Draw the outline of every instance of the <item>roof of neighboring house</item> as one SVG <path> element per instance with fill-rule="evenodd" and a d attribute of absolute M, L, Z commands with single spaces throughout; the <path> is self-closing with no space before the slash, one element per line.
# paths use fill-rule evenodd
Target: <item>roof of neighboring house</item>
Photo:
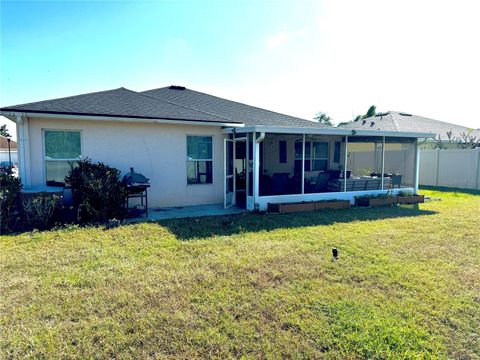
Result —
<path fill-rule="evenodd" d="M 0 110 L 6 112 L 28 112 L 50 114 L 82 115 L 97 116 L 176 120 L 181 121 L 193 121 L 255 125 L 294 127 L 324 127 L 316 122 L 286 115 L 232 101 L 195 91 L 179 86 L 170 86 L 163 88 L 141 92 L 137 92 L 122 88 L 56 99 L 4 107 Z"/>
<path fill-rule="evenodd" d="M 8 142 L 7 138 L 1 135 L 0 136 L 0 149 L 3 150 L 5 149 L 6 151 L 8 148 Z M 17 148 L 17 142 L 13 140 L 11 140 L 10 143 L 10 149 L 12 150 L 16 150 Z"/>
<path fill-rule="evenodd" d="M 389 112 L 379 113 L 371 117 L 355 121 L 339 126 L 343 128 L 358 130 L 375 130 L 388 131 L 417 132 L 430 133 L 435 134 L 437 139 L 445 140 L 449 139 L 447 133 L 451 132 L 451 136 L 460 140 L 462 134 L 468 134 L 472 129 L 462 126 L 428 118 L 397 111 L 387 111 Z M 475 136 L 480 136 L 480 130 L 473 130 L 472 134 Z"/>
<path fill-rule="evenodd" d="M 141 92 L 156 98 L 164 100 L 193 109 L 211 113 L 233 122 L 241 122 L 247 125 L 281 126 L 286 127 L 292 126 L 299 127 L 325 127 L 316 122 L 271 111 L 222 98 L 196 91 L 180 86 L 170 86 Z"/>

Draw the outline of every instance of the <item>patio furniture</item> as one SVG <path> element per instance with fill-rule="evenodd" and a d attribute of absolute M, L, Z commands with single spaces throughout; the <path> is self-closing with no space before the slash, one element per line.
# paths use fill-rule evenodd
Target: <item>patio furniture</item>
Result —
<path fill-rule="evenodd" d="M 371 177 L 365 177 L 361 178 L 353 178 L 347 179 L 346 186 L 346 191 L 356 191 L 377 190 L 381 190 L 381 178 Z M 327 190 L 333 192 L 340 192 L 344 191 L 344 179 L 333 179 L 328 182 Z M 391 178 L 384 178 L 384 189 L 387 189 L 391 187 Z"/>
<path fill-rule="evenodd" d="M 330 174 L 330 178 L 333 179 L 340 178 L 340 176 L 342 172 L 341 170 L 327 170 L 326 172 Z"/>
<path fill-rule="evenodd" d="M 289 173 L 274 173 L 271 180 L 271 191 L 272 195 L 278 195 L 288 193 L 289 175 Z"/>
<path fill-rule="evenodd" d="M 396 174 L 391 176 L 391 184 L 393 189 L 396 185 L 399 189 L 401 187 L 402 177 L 402 175 L 401 175 Z"/>
<path fill-rule="evenodd" d="M 318 193 L 325 192 L 326 189 L 331 176 L 330 173 L 326 172 L 320 172 L 317 177 L 315 184 L 312 186 L 313 185 L 308 186 L 307 192 L 314 193 Z"/>

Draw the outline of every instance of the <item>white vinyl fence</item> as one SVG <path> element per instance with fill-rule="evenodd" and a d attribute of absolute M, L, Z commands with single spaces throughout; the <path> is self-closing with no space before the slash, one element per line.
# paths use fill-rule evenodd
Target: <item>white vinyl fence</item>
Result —
<path fill-rule="evenodd" d="M 474 149 L 449 149 L 443 150 L 437 149 L 429 150 L 431 149 L 420 150 L 420 162 L 419 185 L 435 186 L 452 187 L 470 189 L 476 189 L 480 190 L 480 148 Z"/>
<path fill-rule="evenodd" d="M 9 161 L 9 157 L 8 150 L 0 150 L 0 162 Z M 18 157 L 16 149 L 15 151 L 11 151 L 10 155 L 12 163 L 14 164 L 18 163 Z"/>

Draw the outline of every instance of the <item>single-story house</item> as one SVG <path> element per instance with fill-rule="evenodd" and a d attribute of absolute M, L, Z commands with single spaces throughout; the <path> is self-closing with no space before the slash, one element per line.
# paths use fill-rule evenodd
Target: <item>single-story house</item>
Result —
<path fill-rule="evenodd" d="M 473 129 L 463 126 L 416 115 L 404 112 L 392 111 L 387 112 L 382 112 L 370 117 L 342 124 L 338 127 L 349 129 L 360 130 L 370 129 L 371 130 L 411 132 L 429 132 L 436 135 L 428 140 L 421 146 L 427 148 L 435 147 L 435 144 L 439 142 L 452 142 L 460 144 L 464 142 L 468 137 L 475 137 L 480 140 L 480 129 Z"/>
<path fill-rule="evenodd" d="M 11 162 L 14 166 L 17 162 L 17 142 L 13 140 L 10 139 L 10 142 L 7 137 L 0 135 L 0 162 Z"/>
<path fill-rule="evenodd" d="M 237 206 L 252 210 L 265 210 L 270 203 L 339 199 L 353 200 L 355 196 L 403 190 L 418 191 L 418 140 L 433 136 L 427 131 L 411 131 L 333 128 L 324 126 L 312 121 L 290 116 L 191 90 L 181 86 L 170 86 L 147 91 L 137 92 L 123 88 L 0 108 L 1 114 L 16 122 L 19 147 L 19 161 L 20 175 L 25 188 L 63 184 L 65 177 L 78 160 L 85 157 L 108 164 L 127 174 L 130 166 L 150 179 L 149 200 L 150 207 L 165 207 L 223 203 L 225 207 Z"/>

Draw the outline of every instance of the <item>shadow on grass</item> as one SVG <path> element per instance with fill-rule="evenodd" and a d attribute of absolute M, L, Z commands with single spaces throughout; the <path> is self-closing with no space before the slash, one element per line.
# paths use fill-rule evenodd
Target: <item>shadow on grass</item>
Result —
<path fill-rule="evenodd" d="M 420 186 L 420 190 L 424 190 L 437 191 L 452 193 L 461 193 L 473 195 L 480 195 L 480 190 L 471 189 L 457 188 L 444 187 L 426 186 Z"/>
<path fill-rule="evenodd" d="M 396 206 L 392 207 L 360 208 L 352 208 L 348 210 L 328 210 L 315 212 L 287 214 L 245 213 L 240 215 L 220 216 L 195 218 L 173 219 L 157 221 L 160 225 L 165 227 L 179 239 L 185 241 L 214 236 L 225 236 L 248 232 L 270 231 L 281 228 L 293 228 L 323 225 L 330 225 L 336 223 L 347 223 L 355 221 L 369 221 L 403 217 L 424 216 L 436 214 L 436 212 L 427 210 L 422 210 L 414 206 Z"/>

